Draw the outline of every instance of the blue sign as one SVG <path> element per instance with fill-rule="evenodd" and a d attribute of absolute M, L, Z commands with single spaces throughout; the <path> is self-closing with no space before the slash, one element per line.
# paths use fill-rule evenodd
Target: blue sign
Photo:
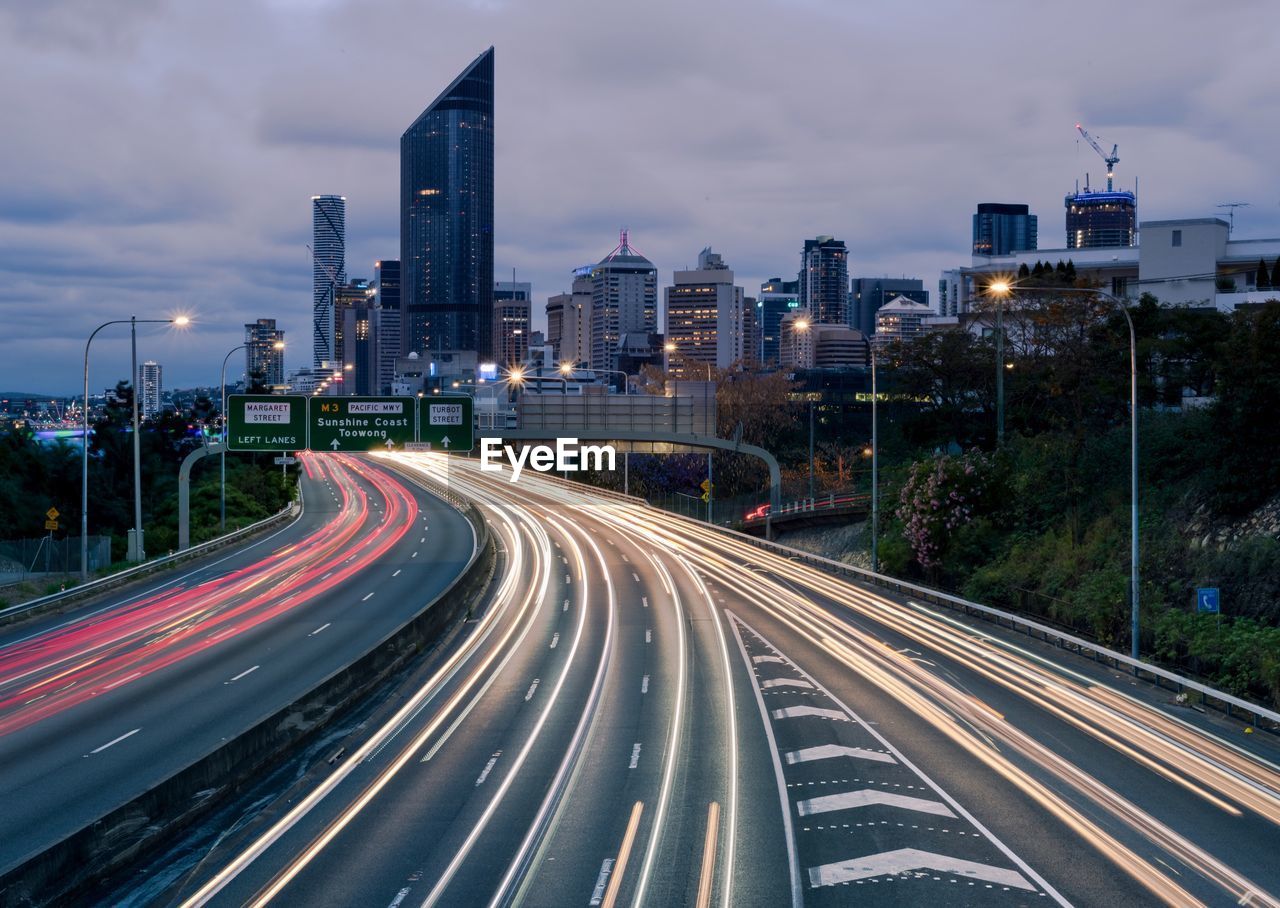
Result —
<path fill-rule="evenodd" d="M 1205 613 L 1218 614 L 1220 611 L 1220 596 L 1218 588 L 1198 588 L 1196 592 L 1196 609 L 1198 613 Z"/>

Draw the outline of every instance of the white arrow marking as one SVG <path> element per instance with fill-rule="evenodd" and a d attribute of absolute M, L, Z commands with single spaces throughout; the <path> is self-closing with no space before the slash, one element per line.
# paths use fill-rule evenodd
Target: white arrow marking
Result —
<path fill-rule="evenodd" d="M 843 721 L 850 721 L 849 717 L 843 712 L 839 710 L 807 706 L 795 706 L 772 711 L 771 716 L 776 719 L 811 716 Z"/>
<path fill-rule="evenodd" d="M 446 449 L 450 448 L 451 442 L 448 436 L 444 436 L 441 440 L 441 445 Z"/>
<path fill-rule="evenodd" d="M 895 850 L 820 866 L 808 869 L 810 883 L 813 888 L 875 877 L 900 874 L 916 870 L 931 870 L 1035 892 L 1035 887 L 1023 876 L 1015 871 L 920 850 L 907 848 Z"/>
<path fill-rule="evenodd" d="M 792 764 L 846 756 L 854 758 L 893 764 L 897 762 L 891 755 L 882 752 L 855 747 L 850 747 L 832 744 L 820 745 L 786 753 L 785 760 L 788 764 Z"/>
<path fill-rule="evenodd" d="M 813 685 L 807 681 L 800 679 L 778 678 L 765 681 L 760 685 L 762 689 L 778 688 L 789 687 L 805 689 L 813 689 Z"/>
<path fill-rule="evenodd" d="M 800 816 L 806 816 L 840 810 L 880 805 L 902 808 L 952 818 L 956 816 L 946 805 L 940 802 L 902 795 L 890 792 L 868 789 L 834 794 L 797 802 L 797 811 Z"/>
<path fill-rule="evenodd" d="M 762 656 L 757 656 L 753 657 L 753 661 L 758 664 L 763 663 L 780 663 L 785 664 L 786 660 L 779 656 L 766 655 Z"/>
<path fill-rule="evenodd" d="M 387 438 L 384 443 L 388 450 L 389 451 L 393 450 L 395 446 L 395 442 L 391 439 Z"/>
<path fill-rule="evenodd" d="M 331 448 L 336 452 L 339 448 L 341 446 L 339 440 L 335 437 L 330 444 Z"/>

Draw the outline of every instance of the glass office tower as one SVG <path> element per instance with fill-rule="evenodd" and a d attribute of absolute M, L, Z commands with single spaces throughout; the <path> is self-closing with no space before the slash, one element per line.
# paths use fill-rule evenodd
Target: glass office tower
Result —
<path fill-rule="evenodd" d="M 484 360 L 492 354 L 493 282 L 494 160 L 493 104 L 494 51 L 491 47 L 470 64 L 401 136 L 401 261 L 403 281 L 402 352 L 474 351 Z"/>

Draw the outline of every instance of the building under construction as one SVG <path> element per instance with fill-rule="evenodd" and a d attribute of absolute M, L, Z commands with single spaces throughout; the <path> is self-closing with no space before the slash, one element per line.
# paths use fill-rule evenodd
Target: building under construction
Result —
<path fill-rule="evenodd" d="M 1137 245 L 1136 196 L 1134 192 L 1113 189 L 1114 166 L 1118 161 L 1118 146 L 1114 145 L 1109 156 L 1087 131 L 1077 123 L 1077 130 L 1104 160 L 1107 167 L 1107 191 L 1091 192 L 1086 178 L 1086 189 L 1065 196 L 1067 248 L 1072 249 L 1125 246 L 1130 247 Z"/>

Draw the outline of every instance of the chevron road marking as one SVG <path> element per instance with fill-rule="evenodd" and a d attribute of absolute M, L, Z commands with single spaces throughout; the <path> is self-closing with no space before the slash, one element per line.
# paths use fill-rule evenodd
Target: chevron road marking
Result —
<path fill-rule="evenodd" d="M 787 764 L 792 764 L 839 757 L 844 756 L 860 759 L 893 764 L 898 762 L 889 754 L 857 747 L 851 747 L 833 744 L 826 744 L 785 753 L 785 760 Z"/>
<path fill-rule="evenodd" d="M 946 805 L 940 802 L 871 789 L 865 789 L 857 791 L 844 792 L 796 802 L 796 806 L 799 816 L 805 816 L 846 809 L 880 805 L 902 808 L 952 818 L 957 817 Z"/>
<path fill-rule="evenodd" d="M 1035 887 L 1021 874 L 1015 871 L 911 848 L 905 848 L 809 868 L 810 887 L 816 888 L 875 877 L 896 875 L 914 871 L 929 870 L 1035 892 Z"/>

